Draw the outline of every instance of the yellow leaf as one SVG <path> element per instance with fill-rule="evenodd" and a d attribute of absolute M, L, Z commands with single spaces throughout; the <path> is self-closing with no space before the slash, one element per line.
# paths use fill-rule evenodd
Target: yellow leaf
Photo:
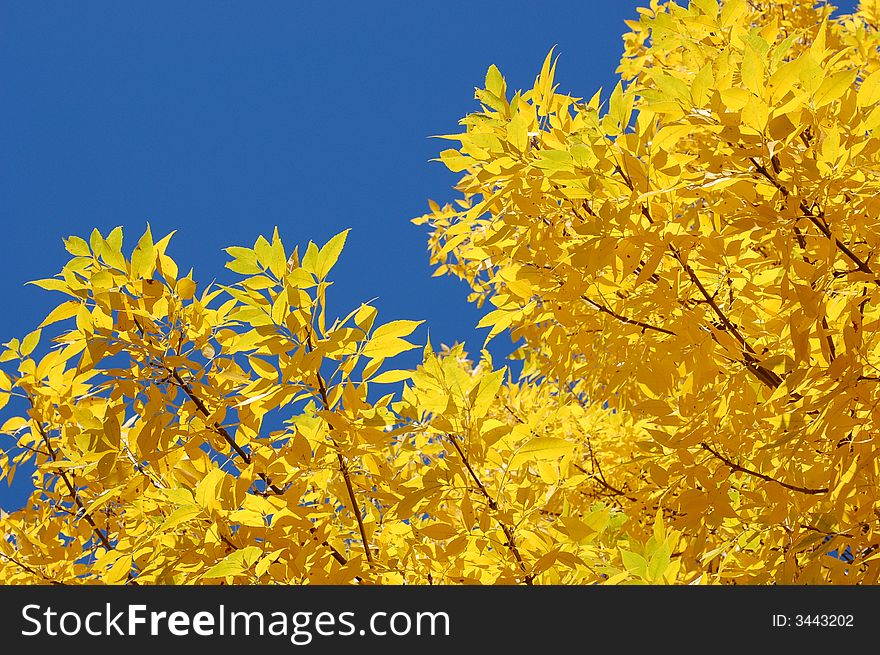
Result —
<path fill-rule="evenodd" d="M 664 575 L 669 567 L 671 559 L 671 550 L 665 542 L 658 546 L 656 551 L 652 554 L 648 563 L 645 577 L 649 581 L 655 583 L 662 583 Z"/>
<path fill-rule="evenodd" d="M 336 263 L 341 253 L 346 241 L 349 230 L 345 230 L 332 238 L 321 248 L 317 255 L 315 265 L 315 273 L 319 279 L 326 279 L 329 272 Z"/>
<path fill-rule="evenodd" d="M 857 97 L 857 103 L 859 107 L 873 107 L 880 102 L 880 69 L 870 74 L 862 82 L 859 89 Z"/>
<path fill-rule="evenodd" d="M 648 574 L 648 563 L 643 556 L 631 551 L 621 548 L 620 551 L 624 565 L 629 573 L 642 578 L 646 578 Z"/>
<path fill-rule="evenodd" d="M 503 382 L 506 372 L 506 368 L 501 370 L 486 374 L 480 380 L 472 406 L 472 417 L 476 419 L 484 417 L 488 411 Z"/>
<path fill-rule="evenodd" d="M 485 88 L 498 98 L 504 98 L 506 90 L 506 84 L 498 68 L 493 63 L 487 71 L 485 79 Z"/>
<path fill-rule="evenodd" d="M 275 286 L 276 282 L 267 276 L 263 275 L 254 275 L 243 280 L 242 283 L 246 288 L 257 290 L 262 290 L 271 288 Z"/>
<path fill-rule="evenodd" d="M 197 285 L 193 280 L 188 277 L 177 280 L 175 291 L 182 300 L 188 300 L 192 299 L 196 291 Z"/>
<path fill-rule="evenodd" d="M 78 256 L 87 257 L 91 255 L 89 245 L 83 238 L 76 236 L 71 236 L 64 241 L 65 249 L 74 256 Z"/>
<path fill-rule="evenodd" d="M 241 551 L 234 551 L 225 558 L 214 565 L 202 575 L 206 578 L 221 578 L 229 576 L 234 576 L 242 574 L 246 569 L 242 561 L 242 556 Z"/>
<path fill-rule="evenodd" d="M 261 577 L 266 574 L 271 564 L 278 560 L 283 553 L 283 550 L 278 550 L 266 555 L 260 559 L 255 568 L 255 572 L 258 577 Z"/>
<path fill-rule="evenodd" d="M 812 94 L 817 91 L 824 81 L 825 71 L 821 66 L 814 55 L 809 53 L 804 55 L 800 58 L 802 62 L 799 68 L 799 78 L 805 90 Z"/>
<path fill-rule="evenodd" d="M 375 329 L 372 335 L 373 340 L 385 337 L 406 337 L 425 321 L 400 320 L 396 320 L 383 325 Z"/>
<path fill-rule="evenodd" d="M 418 347 L 403 339 L 385 336 L 387 337 L 371 339 L 366 345 L 363 350 L 363 355 L 372 359 L 383 359 L 392 357 Z"/>
<path fill-rule="evenodd" d="M 200 507 L 192 505 L 176 508 L 164 521 L 162 527 L 162 531 L 172 531 L 181 524 L 185 523 L 197 516 L 201 511 Z"/>
<path fill-rule="evenodd" d="M 81 303 L 78 301 L 73 300 L 71 301 L 66 301 L 52 310 L 40 324 L 41 328 L 72 317 L 76 315 Z"/>
<path fill-rule="evenodd" d="M 824 80 L 815 95 L 814 100 L 814 105 L 817 109 L 841 97 L 846 90 L 850 89 L 853 85 L 857 75 L 857 69 L 835 73 Z"/>
<path fill-rule="evenodd" d="M 251 355 L 248 359 L 252 369 L 261 377 L 276 382 L 278 374 L 276 368 L 270 363 L 258 357 Z"/>
<path fill-rule="evenodd" d="M 85 509 L 84 514 L 92 516 L 94 512 L 113 500 L 123 487 L 119 486 L 108 489 L 97 496 Z"/>
<path fill-rule="evenodd" d="M 294 288 L 301 289 L 307 289 L 316 285 L 316 281 L 313 274 L 304 268 L 295 268 L 284 277 L 287 284 Z"/>
<path fill-rule="evenodd" d="M 771 95 L 771 102 L 777 102 L 784 97 L 798 80 L 803 66 L 803 61 L 799 59 L 781 64 L 770 77 L 768 85 Z"/>
<path fill-rule="evenodd" d="M 454 527 L 445 523 L 434 523 L 420 528 L 420 532 L 431 539 L 438 540 L 446 540 L 455 536 L 459 532 Z"/>
<path fill-rule="evenodd" d="M 139 241 L 132 254 L 131 260 L 132 274 L 133 278 L 147 278 L 151 277 L 155 269 L 156 259 L 156 252 L 151 233 L 149 224 L 146 230 Z"/>
<path fill-rule="evenodd" d="M 220 484 L 227 475 L 221 468 L 213 468 L 199 481 L 196 487 L 195 499 L 199 506 L 211 511 L 218 506 L 217 489 Z"/>
<path fill-rule="evenodd" d="M 132 559 L 131 555 L 123 555 L 118 558 L 110 569 L 103 575 L 103 581 L 107 584 L 118 584 L 127 579 L 128 574 L 131 572 L 132 564 Z"/>
<path fill-rule="evenodd" d="M 390 370 L 384 372 L 373 378 L 369 381 L 376 383 L 396 383 L 401 381 L 410 379 L 413 372 L 408 370 Z"/>
<path fill-rule="evenodd" d="M 287 268 L 287 256 L 284 249 L 283 244 L 279 236 L 278 229 L 275 226 L 272 241 L 270 246 L 269 261 L 269 266 L 270 270 L 275 276 L 279 280 L 283 278 Z"/>
<path fill-rule="evenodd" d="M 16 416 L 6 420 L 0 429 L 0 432 L 7 434 L 14 434 L 28 425 L 28 421 L 24 417 Z"/>
<path fill-rule="evenodd" d="M 31 332 L 23 338 L 19 351 L 23 357 L 31 354 L 39 342 L 41 334 L 41 329 L 38 329 Z"/>
<path fill-rule="evenodd" d="M 239 246 L 233 246 L 225 249 L 226 252 L 233 257 L 233 260 L 225 264 L 226 267 L 235 272 L 244 275 L 255 275 L 260 273 L 264 270 L 259 266 L 256 253 L 253 250 Z"/>
<path fill-rule="evenodd" d="M 759 98 L 763 97 L 764 85 L 764 62 L 763 58 L 756 50 L 751 47 L 747 47 L 744 52 L 741 70 L 741 75 L 743 86 Z"/>
<path fill-rule="evenodd" d="M 527 462 L 554 459 L 572 452 L 575 444 L 565 439 L 554 437 L 535 437 L 524 444 L 511 459 L 509 463 L 509 468 L 514 469 Z"/>
<path fill-rule="evenodd" d="M 698 73 L 695 77 L 691 85 L 691 99 L 696 107 L 702 107 L 709 100 L 710 94 L 710 90 L 714 82 L 714 77 L 711 63 L 707 63 Z"/>
<path fill-rule="evenodd" d="M 377 315 L 377 309 L 369 305 L 362 304 L 355 313 L 354 318 L 355 323 L 359 328 L 365 332 L 367 332 L 371 329 Z"/>
<path fill-rule="evenodd" d="M 655 518 L 653 529 L 653 536 L 657 542 L 663 542 L 666 538 L 666 532 L 663 518 L 662 509 L 658 507 Z"/>

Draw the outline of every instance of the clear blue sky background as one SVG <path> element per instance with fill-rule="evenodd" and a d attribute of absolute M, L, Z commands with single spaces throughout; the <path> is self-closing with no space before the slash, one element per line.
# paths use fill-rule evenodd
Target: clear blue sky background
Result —
<path fill-rule="evenodd" d="M 345 228 L 353 228 L 335 276 L 332 300 L 339 315 L 376 296 L 382 322 L 400 318 L 425 319 L 433 344 L 463 341 L 476 353 L 485 337 L 473 328 L 482 313 L 466 302 L 466 286 L 450 278 L 432 278 L 426 248 L 426 231 L 408 222 L 426 210 L 426 199 L 452 200 L 455 177 L 430 159 L 449 143 L 427 137 L 458 131 L 457 120 L 477 107 L 472 94 L 490 64 L 497 64 L 513 89 L 529 87 L 553 44 L 561 55 L 557 76 L 563 91 L 589 97 L 601 86 L 610 90 L 622 48 L 623 19 L 636 17 L 635 2 L 616 0 L 552 4 L 519 1 L 367 2 L 326 3 L 297 1 L 231 2 L 3 2 L 0 6 L 0 218 L 2 233 L 0 341 L 25 334 L 37 324 L 60 297 L 23 283 L 55 274 L 66 260 L 61 237 L 123 226 L 131 247 L 149 220 L 155 235 L 178 229 L 170 250 L 183 268 L 194 267 L 197 280 L 233 279 L 223 268 L 225 245 L 248 245 L 278 224 L 286 244 L 322 242 Z M 20 507 L 29 486 L 24 470 L 11 489 L 0 485 L 0 508 Z M 499 342 L 495 353 L 502 356 L 510 346 Z M 424 327 L 415 336 L 424 343 Z"/>

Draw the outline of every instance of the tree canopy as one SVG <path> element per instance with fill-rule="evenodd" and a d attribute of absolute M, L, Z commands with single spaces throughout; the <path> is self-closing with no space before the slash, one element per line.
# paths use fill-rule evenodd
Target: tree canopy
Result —
<path fill-rule="evenodd" d="M 490 66 L 474 111 L 439 159 L 459 176 L 456 199 L 413 220 L 428 227 L 430 256 L 437 272 L 466 280 L 490 339 L 512 338 L 519 374 L 493 360 L 487 349 L 410 343 L 419 321 L 380 322 L 375 307 L 329 308 L 326 290 L 348 233 L 292 251 L 276 232 L 227 250 L 238 283 L 201 285 L 171 258 L 170 234 L 156 241 L 148 228 L 129 254 L 120 229 L 64 241 L 71 258 L 59 274 L 33 284 L 66 297 L 32 333 L 3 345 L 0 399 L 14 415 L 2 424 L 0 475 L 9 479 L 24 462 L 36 466 L 33 493 L 24 508 L 0 517 L 0 582 L 7 583 L 713 584 L 876 583 L 880 569 L 879 435 L 880 429 L 880 147 L 880 3 L 865 1 L 853 15 L 833 16 L 833 7 L 796 1 L 692 0 L 687 7 L 656 0 L 628 25 L 616 88 L 585 99 L 558 91 L 555 53 L 549 53 L 531 89 L 511 94 L 499 69 Z M 396 370 L 385 360 L 422 346 L 422 363 L 414 370 Z"/>

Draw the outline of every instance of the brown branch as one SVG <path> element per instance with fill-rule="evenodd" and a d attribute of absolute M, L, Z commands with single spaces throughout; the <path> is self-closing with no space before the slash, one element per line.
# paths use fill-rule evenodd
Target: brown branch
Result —
<path fill-rule="evenodd" d="M 369 546 L 364 524 L 346 461 L 337 446 L 336 452 L 340 469 L 344 480 L 351 505 L 352 512 L 356 519 L 358 528 L 362 541 L 363 548 L 368 562 L 372 563 L 373 559 Z M 317 380 L 322 403 L 326 411 L 330 412 L 330 405 L 326 385 L 319 369 L 315 373 Z M 308 352 L 311 353 L 313 350 L 311 330 L 307 331 L 307 339 L 306 343 Z M 328 423 L 330 430 L 334 427 Z"/>
<path fill-rule="evenodd" d="M 184 381 L 177 370 L 167 366 L 161 361 L 161 366 L 174 378 L 176 385 L 180 387 L 197 408 L 202 415 L 206 417 L 210 416 L 210 412 L 203 401 L 193 390 L 191 386 Z M 242 459 L 248 466 L 251 461 L 250 455 L 241 448 L 225 428 L 216 423 L 211 427 L 214 431 L 225 439 L 230 446 Z M 333 558 L 343 566 L 349 561 L 333 546 L 326 539 L 320 544 L 329 549 Z M 274 493 L 280 496 L 286 491 L 273 484 L 265 474 L 259 472 L 259 476 Z M 147 334 L 135 316 L 134 321 L 143 339 Z M 311 527 L 309 533 L 316 534 L 318 529 Z"/>
<path fill-rule="evenodd" d="M 615 495 L 624 497 L 633 502 L 637 502 L 637 499 L 628 495 L 624 492 L 608 483 L 601 468 L 600 464 L 594 453 L 590 438 L 587 436 L 587 442 L 590 453 L 591 461 L 598 473 L 591 473 L 576 463 L 572 463 L 574 467 L 586 475 L 600 483 L 606 489 Z M 522 418 L 518 416 L 514 410 L 509 405 L 505 403 L 505 407 L 515 420 L 521 424 L 525 424 Z"/>
<path fill-rule="evenodd" d="M 628 495 L 624 492 L 608 483 L 600 464 L 594 453 L 590 438 L 587 435 L 587 443 L 589 450 L 592 464 L 597 471 L 597 474 L 588 471 L 576 463 L 572 463 L 574 467 L 586 475 L 600 483 L 606 489 L 616 495 L 624 497 L 631 501 L 636 502 L 637 499 Z M 517 422 L 525 425 L 525 421 L 505 402 L 504 406 Z"/>
<path fill-rule="evenodd" d="M 196 406 L 199 412 L 205 417 L 209 417 L 211 413 L 200 397 L 196 395 L 189 384 L 184 381 L 176 369 L 168 368 L 169 373 L 174 379 L 178 387 L 182 389 L 187 396 Z M 216 433 L 223 437 L 226 442 L 243 461 L 249 466 L 251 462 L 251 457 L 234 439 L 225 428 L 215 422 L 211 427 Z"/>
<path fill-rule="evenodd" d="M 187 396 L 196 406 L 199 412 L 205 417 L 209 417 L 211 413 L 201 398 L 194 393 L 191 386 L 182 379 L 177 369 L 167 366 L 160 357 L 158 366 L 167 372 L 175 381 L 175 385 L 182 389 Z M 252 462 L 249 454 L 240 447 L 226 429 L 215 422 L 211 427 L 216 433 L 223 437 L 227 443 L 241 458 L 248 466 Z M 147 339 L 146 331 L 135 316 L 133 321 L 139 332 L 142 338 Z"/>
<path fill-rule="evenodd" d="M 56 585 L 63 585 L 66 583 L 54 579 L 45 574 L 44 572 L 36 570 L 13 557 L 5 553 L 0 552 L 0 555 L 23 570 L 35 576 L 41 577 L 49 582 L 49 584 Z"/>
<path fill-rule="evenodd" d="M 74 486 L 71 482 L 66 471 L 59 469 L 57 475 L 61 478 L 68 490 L 70 497 L 82 513 L 84 518 L 91 527 L 93 532 L 101 543 L 108 551 L 114 549 L 106 535 L 99 529 L 93 518 L 87 511 Z M 34 422 L 45 444 L 50 457 L 53 463 L 57 462 L 57 454 L 53 448 L 49 437 L 38 418 L 34 415 Z M 37 411 L 32 399 L 28 395 L 28 400 L 35 413 Z"/>
<path fill-rule="evenodd" d="M 179 386 L 196 406 L 200 412 L 206 417 L 210 416 L 210 412 L 201 399 L 195 394 L 190 385 L 183 380 L 176 369 L 168 368 L 169 372 L 175 380 L 176 386 Z M 215 422 L 211 427 L 216 433 L 223 437 L 226 442 L 234 451 L 244 461 L 246 465 L 250 465 L 252 460 L 250 456 L 234 439 L 225 428 Z M 272 483 L 270 478 L 265 474 L 259 471 L 258 476 L 274 494 L 281 496 L 285 493 L 286 489 L 283 489 Z"/>
<path fill-rule="evenodd" d="M 596 459 L 591 453 L 592 460 L 597 469 L 597 473 L 592 473 L 576 463 L 572 463 L 574 467 L 581 472 L 597 482 L 604 488 L 615 495 L 623 497 L 633 502 L 637 502 L 637 499 L 629 495 L 607 482 Z"/>
<path fill-rule="evenodd" d="M 832 335 L 827 320 L 824 315 L 821 320 L 823 329 L 826 331 L 826 342 L 829 348 L 830 361 L 834 362 L 836 358 L 836 350 Z"/>
<path fill-rule="evenodd" d="M 463 462 L 472 479 L 477 486 L 482 495 L 487 499 L 489 508 L 494 511 L 498 509 L 498 505 L 488 492 L 472 468 L 468 459 L 458 443 L 452 435 L 447 435 Z"/>
<path fill-rule="evenodd" d="M 201 398 L 195 393 L 190 385 L 182 379 L 178 370 L 168 366 L 160 359 L 159 365 L 174 379 L 175 385 L 182 389 L 187 396 L 196 406 L 199 412 L 205 417 L 209 417 L 211 413 Z M 225 428 L 216 422 L 210 427 L 214 432 L 223 437 L 232 450 L 249 466 L 251 462 L 251 457 L 235 440 Z M 283 495 L 285 490 L 271 483 L 270 479 L 263 473 L 258 473 L 258 475 L 268 487 L 277 495 Z M 146 339 L 146 332 L 135 316 L 134 322 L 142 337 Z"/>
<path fill-rule="evenodd" d="M 800 527 L 806 530 L 815 532 L 826 535 L 830 537 L 841 537 L 850 539 L 854 536 L 846 533 L 835 532 L 824 530 L 814 526 L 806 524 L 800 524 Z"/>
<path fill-rule="evenodd" d="M 777 388 L 782 382 L 782 378 L 774 372 L 760 365 L 754 350 L 717 304 L 715 300 L 702 283 L 691 266 L 685 262 L 678 249 L 670 244 L 669 247 L 674 257 L 681 265 L 692 282 L 698 289 L 707 303 L 728 331 L 733 335 L 743 348 L 744 359 L 742 363 L 762 382 L 771 389 Z M 713 333 L 713 340 L 718 341 Z"/>
<path fill-rule="evenodd" d="M 822 233 L 825 237 L 830 239 L 845 256 L 853 262 L 858 270 L 871 276 L 876 276 L 868 264 L 851 251 L 845 244 L 835 237 L 833 237 L 829 227 L 815 216 L 805 202 L 801 200 L 799 207 L 807 217 Z M 880 286 L 880 281 L 875 277 L 874 283 Z"/>
<path fill-rule="evenodd" d="M 348 561 L 336 548 L 325 539 L 325 540 L 321 542 L 321 545 L 329 549 L 333 558 L 341 565 L 346 565 Z M 311 534 L 317 534 L 317 528 L 311 527 L 309 530 Z M 360 578 L 356 576 L 355 579 L 360 580 Z"/>
<path fill-rule="evenodd" d="M 676 333 L 670 330 L 649 324 L 620 315 L 607 307 L 593 300 L 586 296 L 582 295 L 581 298 L 596 309 L 613 317 L 618 320 L 627 324 L 635 325 L 640 327 L 644 330 L 651 330 L 676 337 Z"/>
<path fill-rule="evenodd" d="M 704 442 L 700 444 L 702 449 L 710 453 L 715 457 L 720 460 L 735 472 L 742 472 L 769 482 L 773 482 L 793 491 L 805 494 L 814 495 L 823 494 L 829 491 L 828 487 L 814 488 L 800 487 L 783 482 L 772 477 L 744 467 L 734 462 L 717 451 Z"/>
<path fill-rule="evenodd" d="M 180 387 L 194 403 L 201 413 L 207 417 L 211 414 L 202 401 L 182 379 L 176 369 L 169 369 Z M 251 462 L 251 456 L 243 450 L 225 428 L 215 423 L 213 429 L 225 439 L 230 446 L 242 459 L 248 466 Z M 328 548 L 336 561 L 343 565 L 347 564 L 347 559 L 325 539 L 321 544 Z M 272 483 L 270 478 L 263 473 L 257 474 L 274 493 L 280 496 L 284 494 L 285 490 Z M 318 530 L 313 527 L 309 531 L 314 535 Z"/>
<path fill-rule="evenodd" d="M 496 511 L 500 508 L 497 503 L 488 492 L 471 466 L 467 457 L 455 437 L 455 436 L 447 434 L 447 437 L 452 444 L 464 463 L 467 470 L 481 493 L 486 499 L 491 510 Z M 524 561 L 515 543 L 513 530 L 508 526 L 498 516 L 494 517 L 501 527 L 507 539 L 507 545 L 525 576 L 524 581 L 526 585 L 533 585 L 534 574 L 527 574 L 527 569 Z"/>
<path fill-rule="evenodd" d="M 691 267 L 685 262 L 678 249 L 670 243 L 669 248 L 675 258 L 684 269 L 693 283 L 697 286 L 706 301 L 710 305 L 724 325 L 732 332 L 743 348 L 744 361 L 742 362 L 762 383 L 771 388 L 775 389 L 782 383 L 782 379 L 775 373 L 759 364 L 755 352 L 714 301 L 714 297 L 707 291 Z M 620 166 L 615 166 L 616 172 L 621 175 L 626 185 L 631 191 L 635 191 L 632 181 Z M 640 209 L 642 215 L 648 220 L 649 224 L 655 224 L 647 204 L 641 204 Z M 713 340 L 717 341 L 713 334 Z"/>
<path fill-rule="evenodd" d="M 811 208 L 804 200 L 800 200 L 799 208 L 810 222 L 819 229 L 825 237 L 833 241 L 835 245 L 850 261 L 856 265 L 856 269 L 874 277 L 875 284 L 880 285 L 880 281 L 868 264 L 851 251 L 848 246 L 832 235 L 829 226 L 814 213 Z M 782 194 L 784 198 L 788 198 L 790 194 L 787 188 L 783 185 L 754 157 L 749 157 L 751 162 L 759 173 L 766 179 Z"/>
<path fill-rule="evenodd" d="M 587 199 L 583 199 L 581 205 L 589 215 L 595 218 L 600 218 L 591 207 Z M 572 211 L 577 218 L 583 223 L 586 223 L 586 219 L 581 215 L 573 201 L 572 202 Z M 655 273 L 653 273 L 646 278 L 656 285 L 660 281 L 660 277 Z M 640 266 L 635 268 L 634 273 L 638 276 L 641 272 L 646 264 L 644 260 L 640 260 Z M 558 185 L 554 184 L 553 186 L 555 190 L 561 194 L 562 192 Z"/>

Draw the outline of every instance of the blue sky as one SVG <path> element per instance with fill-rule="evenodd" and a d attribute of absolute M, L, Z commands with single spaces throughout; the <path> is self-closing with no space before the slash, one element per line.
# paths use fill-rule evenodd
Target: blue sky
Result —
<path fill-rule="evenodd" d="M 346 228 L 353 228 L 337 270 L 331 302 L 342 316 L 361 301 L 376 298 L 382 321 L 402 318 L 425 319 L 433 343 L 464 341 L 477 352 L 485 335 L 472 329 L 482 313 L 467 303 L 465 286 L 450 278 L 432 278 L 426 248 L 426 232 L 408 221 L 426 210 L 426 199 L 451 200 L 455 177 L 430 160 L 446 145 L 428 136 L 458 131 L 457 120 L 477 107 L 472 94 L 490 64 L 497 64 L 513 89 L 529 86 L 553 44 L 561 55 L 557 76 L 563 90 L 587 98 L 599 87 L 611 88 L 622 47 L 623 19 L 636 17 L 635 2 L 615 0 L 555 4 L 504 1 L 384 2 L 188 2 L 1 3 L 0 10 L 0 222 L 3 226 L 0 341 L 29 332 L 59 298 L 23 283 L 56 273 L 66 259 L 61 237 L 122 225 L 131 246 L 149 221 L 155 235 L 178 229 L 170 250 L 183 268 L 194 267 L 197 280 L 233 279 L 223 268 L 225 245 L 248 245 L 278 224 L 286 245 L 324 240 Z M 26 478 L 10 489 L 0 485 L 0 506 L 9 509 L 22 504 Z M 500 341 L 495 347 L 498 356 L 510 348 Z M 424 343 L 425 327 L 415 335 Z"/>

